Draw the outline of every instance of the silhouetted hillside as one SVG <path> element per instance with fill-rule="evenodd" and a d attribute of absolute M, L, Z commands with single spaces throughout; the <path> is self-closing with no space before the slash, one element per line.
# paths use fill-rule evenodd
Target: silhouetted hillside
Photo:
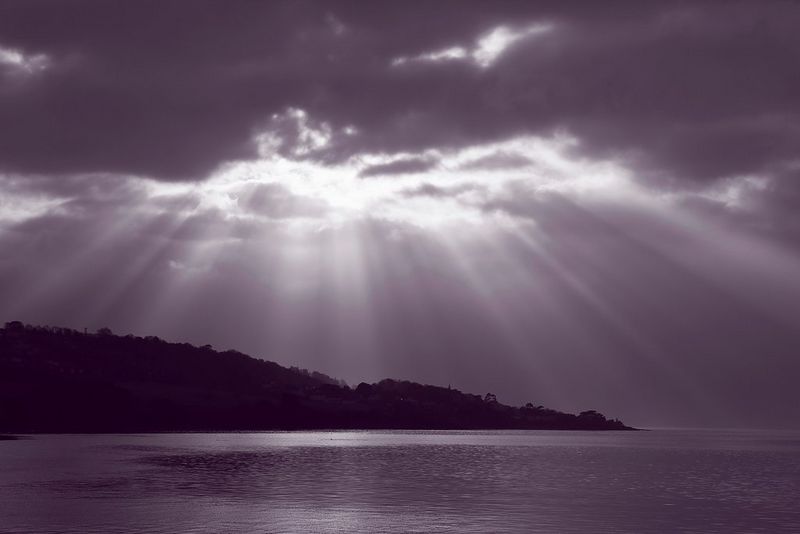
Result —
<path fill-rule="evenodd" d="M 351 428 L 458 429 L 561 429 L 616 430 L 629 429 L 618 420 L 610 420 L 591 410 L 574 416 L 530 404 L 518 408 L 499 404 L 491 393 L 483 397 L 452 389 L 387 379 L 375 384 L 361 383 L 354 389 L 323 374 L 285 367 L 233 351 L 217 352 L 209 346 L 197 347 L 184 343 L 169 343 L 154 337 L 116 336 L 105 328 L 92 335 L 65 328 L 27 326 L 15 321 L 0 329 L 0 432 L 101 432 Z"/>

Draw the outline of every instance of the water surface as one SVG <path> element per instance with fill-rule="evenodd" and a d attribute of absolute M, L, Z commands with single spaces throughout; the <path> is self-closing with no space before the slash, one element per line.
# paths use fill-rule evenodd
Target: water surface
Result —
<path fill-rule="evenodd" d="M 532 431 L 450 432 L 350 432 L 100 435 L 43 435 L 24 440 L 0 442 L 0 532 L 155 532 L 593 532 L 746 532 L 761 533 L 800 532 L 800 433 L 780 432 L 658 430 L 649 432 L 560 432 Z"/>

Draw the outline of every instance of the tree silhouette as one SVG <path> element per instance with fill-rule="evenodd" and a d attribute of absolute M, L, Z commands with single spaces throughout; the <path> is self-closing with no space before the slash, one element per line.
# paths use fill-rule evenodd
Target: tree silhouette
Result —
<path fill-rule="evenodd" d="M 30 326 L 13 320 L 0 329 L 0 432 L 122 432 L 188 430 L 290 430 L 330 428 L 463 429 L 554 429 L 625 430 L 625 425 L 591 410 L 575 415 L 528 405 L 521 408 L 501 404 L 492 392 L 482 397 L 453 389 L 388 378 L 374 384 L 360 383 L 354 390 L 324 374 L 303 369 L 290 369 L 234 351 L 219 352 L 210 346 L 196 347 L 186 343 L 171 343 L 152 336 L 114 335 L 109 328 L 101 328 L 93 335 L 66 328 Z"/>

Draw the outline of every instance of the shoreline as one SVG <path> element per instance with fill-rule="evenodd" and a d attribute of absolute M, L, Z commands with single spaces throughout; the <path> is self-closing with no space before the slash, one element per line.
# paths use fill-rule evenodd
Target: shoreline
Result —
<path fill-rule="evenodd" d="M 440 432 L 444 433 L 465 432 L 475 432 L 532 431 L 565 433 L 580 432 L 598 433 L 619 432 L 646 432 L 651 430 L 646 428 L 604 429 L 586 429 L 518 428 L 377 428 L 304 428 L 282 429 L 278 428 L 254 429 L 235 429 L 149 430 L 136 429 L 124 430 L 70 431 L 43 431 L 25 432 L 25 436 L 18 434 L 0 434 L 0 441 L 7 441 L 20 440 L 39 435 L 102 435 L 159 434 L 227 434 L 265 433 L 295 433 L 318 432 L 388 432 L 392 433 L 415 432 Z"/>

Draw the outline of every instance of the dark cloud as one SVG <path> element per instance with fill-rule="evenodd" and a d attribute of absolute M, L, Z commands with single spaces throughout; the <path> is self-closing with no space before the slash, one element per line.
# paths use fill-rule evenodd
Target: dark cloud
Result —
<path fill-rule="evenodd" d="M 275 219 L 299 218 L 306 217 L 317 218 L 325 215 L 328 210 L 328 206 L 320 200 L 295 194 L 283 185 L 275 183 L 253 185 L 238 193 L 238 205 L 247 211 L 256 214 Z"/>
<path fill-rule="evenodd" d="M 470 170 L 502 170 L 515 169 L 527 167 L 534 165 L 535 163 L 532 159 L 522 154 L 516 152 L 502 151 L 498 151 L 491 154 L 468 161 L 460 166 L 461 169 Z"/>
<path fill-rule="evenodd" d="M 729 181 L 728 187 L 740 188 L 735 194 L 736 198 L 730 205 L 716 200 L 699 197 L 689 197 L 682 203 L 703 216 L 712 218 L 721 226 L 738 228 L 742 231 L 775 241 L 793 250 L 800 248 L 800 175 L 797 171 L 785 170 L 777 173 L 777 177 L 751 183 L 745 179 Z"/>
<path fill-rule="evenodd" d="M 143 184 L 126 176 L 103 174 L 93 175 L 0 175 L 0 186 L 4 192 L 12 194 L 29 195 L 38 195 L 49 198 L 70 199 L 81 197 L 98 199 L 100 198 L 125 197 L 125 190 L 131 193 L 135 191 L 142 192 Z"/>
<path fill-rule="evenodd" d="M 429 183 L 424 183 L 416 187 L 410 188 L 403 191 L 402 195 L 406 197 L 419 197 L 442 198 L 458 197 L 461 194 L 474 191 L 485 192 L 485 188 L 478 184 L 467 183 L 450 186 L 439 186 Z"/>
<path fill-rule="evenodd" d="M 351 114 L 356 101 L 365 101 L 366 107 L 354 119 L 360 123 L 375 101 L 365 90 L 370 78 L 386 78 L 390 58 L 406 52 L 409 38 L 413 47 L 441 46 L 451 37 L 469 38 L 485 24 L 479 13 L 461 13 L 456 25 L 450 15 L 455 5 L 437 7 L 420 5 L 410 11 L 386 5 L 376 9 L 349 2 L 328 5 L 305 2 L 243 3 L 224 7 L 215 2 L 170 3 L 80 2 L 67 6 L 59 2 L 13 2 L 3 3 L 0 19 L 0 45 L 49 57 L 52 64 L 42 75 L 4 86 L 0 93 L 0 122 L 15 125 L 12 132 L 4 128 L 0 141 L 0 164 L 4 169 L 26 172 L 84 172 L 101 171 L 148 175 L 163 179 L 201 179 L 223 161 L 256 156 L 251 137 L 273 116 L 290 106 L 314 109 L 323 120 L 336 120 L 329 112 L 343 105 L 342 111 Z M 450 28 L 447 34 L 440 34 L 446 19 Z"/>
<path fill-rule="evenodd" d="M 380 176 L 404 174 L 419 174 L 430 170 L 436 167 L 438 163 L 434 158 L 423 158 L 413 157 L 411 158 L 404 158 L 395 160 L 387 163 L 372 165 L 365 168 L 359 173 L 359 177 L 366 178 Z"/>
<path fill-rule="evenodd" d="M 0 45 L 50 57 L 52 64 L 42 75 L 0 91 L 0 120 L 7 125 L 0 139 L 0 163 L 5 169 L 29 172 L 100 171 L 150 175 L 160 178 L 201 179 L 223 161 L 255 156 L 252 134 L 269 126 L 269 117 L 293 105 L 338 130 L 352 124 L 358 134 L 335 136 L 329 147 L 314 156 L 327 160 L 365 151 L 414 151 L 501 139 L 523 133 L 548 135 L 561 129 L 579 137 L 582 153 L 627 158 L 646 174 L 671 180 L 709 180 L 735 174 L 764 172 L 797 152 L 800 81 L 797 76 L 799 7 L 790 2 L 739 2 L 723 8 L 716 2 L 671 3 L 611 2 L 601 7 L 550 2 L 440 3 L 371 7 L 349 2 L 321 3 L 291 2 L 219 4 L 214 2 L 156 4 L 113 2 L 5 2 L 0 20 Z M 551 23 L 552 31 L 514 44 L 487 69 L 459 61 L 392 68 L 391 60 L 459 46 L 474 46 L 480 36 L 501 24 L 520 29 L 535 23 Z"/>

